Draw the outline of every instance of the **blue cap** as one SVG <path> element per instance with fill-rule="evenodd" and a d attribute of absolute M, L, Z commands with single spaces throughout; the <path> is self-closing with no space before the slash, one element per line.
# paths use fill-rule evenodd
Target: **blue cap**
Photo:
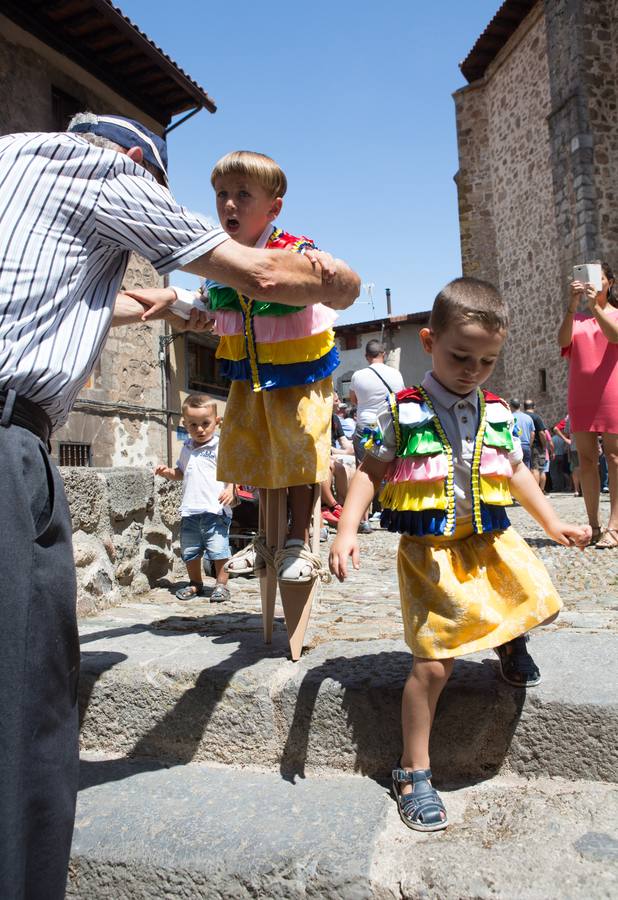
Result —
<path fill-rule="evenodd" d="M 168 183 L 167 170 L 168 161 L 166 144 L 164 140 L 138 121 L 121 116 L 85 114 L 82 118 L 88 117 L 88 120 L 69 125 L 68 131 L 74 133 L 91 133 L 108 139 L 125 148 L 138 147 L 142 148 L 144 160 L 154 166 L 162 173 L 166 184 Z"/>

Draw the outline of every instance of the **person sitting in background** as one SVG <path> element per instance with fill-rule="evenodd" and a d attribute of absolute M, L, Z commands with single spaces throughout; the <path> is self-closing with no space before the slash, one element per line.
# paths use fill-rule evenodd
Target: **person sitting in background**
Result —
<path fill-rule="evenodd" d="M 331 422 L 331 454 L 329 474 L 321 483 L 320 487 L 322 508 L 321 512 L 323 521 L 330 525 L 336 526 L 342 511 L 342 505 L 347 490 L 348 476 L 342 473 L 337 474 L 337 469 L 343 465 L 338 459 L 345 457 L 350 458 L 354 463 L 354 452 L 352 443 L 344 434 L 341 422 L 337 414 L 333 411 Z M 345 476 L 345 491 L 343 497 L 335 497 L 333 493 L 333 480 L 337 481 L 337 476 L 342 485 L 342 474 Z M 334 409 L 338 407 L 338 396 L 335 391 L 334 398 Z"/>
<path fill-rule="evenodd" d="M 338 413 L 345 436 L 350 440 L 352 440 L 356 427 L 356 408 L 350 404 L 340 403 Z"/>

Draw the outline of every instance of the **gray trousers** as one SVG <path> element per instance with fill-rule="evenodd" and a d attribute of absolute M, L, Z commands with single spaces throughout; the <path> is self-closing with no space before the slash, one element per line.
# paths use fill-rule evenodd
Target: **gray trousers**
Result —
<path fill-rule="evenodd" d="M 79 647 L 76 624 L 76 594 L 69 511 L 61 478 L 42 442 L 25 428 L 0 426 L 0 897 L 9 900 L 59 900 L 64 896 L 75 808 L 78 768 L 78 724 L 76 699 L 79 668 Z"/>

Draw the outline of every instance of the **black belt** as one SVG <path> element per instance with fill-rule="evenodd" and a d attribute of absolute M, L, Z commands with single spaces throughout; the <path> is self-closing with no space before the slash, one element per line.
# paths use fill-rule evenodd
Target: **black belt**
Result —
<path fill-rule="evenodd" d="M 41 407 L 29 400 L 16 394 L 12 388 L 7 391 L 0 391 L 0 426 L 8 427 L 12 424 L 25 428 L 41 439 L 48 446 L 52 430 L 50 418 Z"/>

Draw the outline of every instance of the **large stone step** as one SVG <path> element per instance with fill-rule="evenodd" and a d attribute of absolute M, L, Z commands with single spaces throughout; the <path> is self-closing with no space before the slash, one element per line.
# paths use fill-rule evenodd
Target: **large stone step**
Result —
<path fill-rule="evenodd" d="M 295 664 L 287 659 L 287 641 L 282 622 L 277 622 L 272 646 L 263 646 L 257 614 L 238 618 L 235 630 L 230 630 L 229 618 L 212 615 L 196 618 L 171 615 L 168 607 L 144 604 L 117 609 L 82 623 L 81 701 L 84 714 L 82 741 L 84 749 L 182 763 L 197 761 L 250 765 L 279 770 L 287 777 L 325 769 L 384 776 L 400 753 L 400 696 L 411 658 L 403 642 L 388 640 L 322 642 Z M 484 778 L 500 772 L 612 781 L 618 773 L 618 714 L 616 700 L 618 635 L 554 630 L 536 634 L 530 645 L 543 672 L 543 683 L 526 694 L 507 685 L 499 677 L 495 654 L 489 652 L 457 661 L 454 674 L 440 702 L 432 742 L 432 766 L 437 775 L 454 779 Z"/>
<path fill-rule="evenodd" d="M 127 900 L 253 898 L 324 898 L 342 900 L 422 898 L 426 900 L 461 900 L 465 898 L 536 900 L 559 898 L 590 900 L 617 896 L 618 841 L 612 831 L 618 818 L 618 789 L 598 782 L 572 782 L 561 779 L 524 780 L 515 776 L 499 777 L 466 788 L 442 792 L 451 823 L 447 831 L 429 836 L 410 831 L 399 820 L 395 804 L 383 785 L 363 776 L 319 776 L 294 783 L 275 774 L 197 764 L 164 769 L 154 762 L 116 760 L 87 756 L 82 765 L 82 788 L 79 794 L 68 897 L 83 900 Z"/>

